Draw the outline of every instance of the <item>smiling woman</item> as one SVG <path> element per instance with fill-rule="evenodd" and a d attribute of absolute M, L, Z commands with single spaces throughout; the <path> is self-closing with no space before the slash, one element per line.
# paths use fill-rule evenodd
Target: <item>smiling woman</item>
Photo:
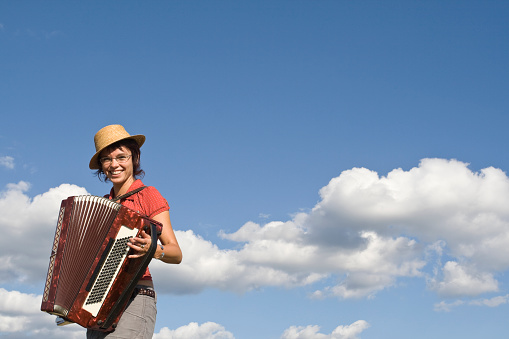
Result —
<path fill-rule="evenodd" d="M 140 167 L 140 148 L 145 140 L 145 135 L 131 135 L 120 125 L 109 125 L 98 131 L 94 138 L 96 151 L 89 164 L 90 169 L 96 169 L 97 176 L 103 181 L 110 181 L 113 185 L 110 192 L 106 197 L 143 214 L 163 224 L 162 232 L 159 238 L 159 243 L 153 257 L 167 263 L 179 264 L 182 259 L 182 253 L 172 228 L 170 220 L 168 203 L 154 187 L 144 186 L 140 179 L 145 173 Z M 108 333 L 87 329 L 87 338 L 152 338 L 155 326 L 156 312 L 156 302 L 153 282 L 150 272 L 147 268 L 130 300 L 127 307 L 114 332 Z M 137 258 L 146 255 L 151 243 L 151 237 L 142 230 L 141 236 L 132 238 L 128 244 L 133 250 L 128 258 Z"/>
<path fill-rule="evenodd" d="M 139 146 L 135 140 L 126 139 L 114 143 L 100 153 L 99 161 L 100 167 L 96 173 L 101 180 L 106 181 L 111 181 L 113 184 L 113 189 L 115 192 L 115 196 L 125 194 L 134 180 L 144 175 L 144 171 L 140 167 L 140 157 Z"/>

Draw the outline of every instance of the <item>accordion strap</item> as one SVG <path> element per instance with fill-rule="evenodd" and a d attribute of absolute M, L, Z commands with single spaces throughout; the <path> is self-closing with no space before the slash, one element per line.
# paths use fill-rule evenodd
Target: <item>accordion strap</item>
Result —
<path fill-rule="evenodd" d="M 123 199 L 137 193 L 147 187 L 148 186 L 143 186 L 136 189 L 125 194 L 119 196 L 112 199 L 112 201 L 116 202 L 121 200 L 122 199 Z"/>

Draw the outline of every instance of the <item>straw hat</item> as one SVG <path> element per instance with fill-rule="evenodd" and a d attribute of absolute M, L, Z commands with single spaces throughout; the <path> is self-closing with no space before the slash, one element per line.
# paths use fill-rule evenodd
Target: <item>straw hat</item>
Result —
<path fill-rule="evenodd" d="M 121 125 L 109 125 L 99 130 L 94 137 L 96 152 L 90 161 L 89 166 L 90 169 L 100 169 L 97 158 L 102 151 L 109 146 L 114 143 L 121 140 L 128 139 L 132 139 L 136 141 L 140 147 L 144 144 L 145 140 L 145 135 L 135 135 L 131 136 Z"/>

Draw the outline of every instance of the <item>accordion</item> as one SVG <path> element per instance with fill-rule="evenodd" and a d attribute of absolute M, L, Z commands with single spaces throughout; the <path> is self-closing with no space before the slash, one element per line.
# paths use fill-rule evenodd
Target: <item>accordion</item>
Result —
<path fill-rule="evenodd" d="M 62 323 L 76 323 L 84 327 L 107 332 L 114 330 L 139 280 L 144 273 L 156 250 L 158 236 L 163 228 L 161 224 L 111 200 L 101 197 L 86 195 L 70 197 L 62 201 L 57 224 L 41 306 L 41 310 L 58 316 Z M 130 248 L 127 244 L 130 238 L 138 236 L 142 230 L 151 235 L 151 244 L 147 254 L 139 258 L 127 258 Z"/>

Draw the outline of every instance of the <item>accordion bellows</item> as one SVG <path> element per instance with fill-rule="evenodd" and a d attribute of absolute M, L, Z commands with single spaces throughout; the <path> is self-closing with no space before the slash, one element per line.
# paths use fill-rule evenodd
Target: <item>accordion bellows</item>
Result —
<path fill-rule="evenodd" d="M 155 252 L 157 244 L 157 237 L 162 228 L 161 224 L 106 198 L 88 195 L 84 196 L 70 197 L 62 201 L 53 243 L 47 277 L 40 310 L 62 317 L 67 322 L 74 322 L 84 327 L 104 331 L 112 331 L 118 322 L 139 280 L 144 273 Z M 146 256 L 133 259 L 126 258 L 131 248 L 127 245 L 130 238 L 137 236 L 142 230 L 151 235 L 151 245 Z"/>

